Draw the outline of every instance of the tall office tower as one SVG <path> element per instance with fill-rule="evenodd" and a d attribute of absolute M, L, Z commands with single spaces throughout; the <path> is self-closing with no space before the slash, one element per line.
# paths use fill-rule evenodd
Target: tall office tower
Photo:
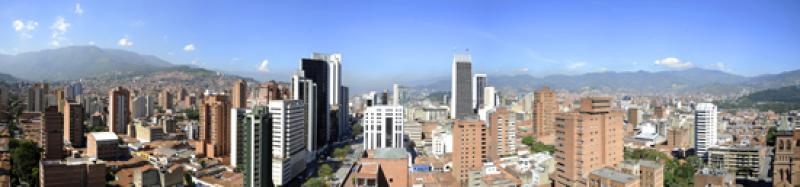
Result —
<path fill-rule="evenodd" d="M 623 160 L 623 139 L 624 135 L 623 126 L 623 113 L 619 111 L 612 111 L 610 98 L 604 97 L 582 98 L 579 112 L 559 113 L 555 118 L 557 140 L 555 156 L 557 164 L 555 173 L 550 176 L 556 186 L 587 186 L 587 176 L 594 170 L 609 166 L 615 166 Z"/>
<path fill-rule="evenodd" d="M 316 108 L 315 114 L 316 130 L 317 137 L 316 138 L 316 148 L 321 149 L 328 145 L 330 136 L 329 123 L 330 125 L 329 116 L 330 111 L 329 98 L 329 86 L 330 82 L 329 69 L 329 64 L 325 58 L 317 58 L 318 56 L 314 54 L 315 58 L 305 58 L 301 60 L 301 69 L 304 73 L 304 77 L 316 84 L 314 104 Z"/>
<path fill-rule="evenodd" d="M 164 110 L 174 109 L 173 103 L 174 104 L 173 94 L 169 92 L 169 90 L 164 89 L 158 96 L 158 102 L 159 106 Z"/>
<path fill-rule="evenodd" d="M 479 109 L 483 108 L 484 100 L 484 89 L 488 86 L 487 82 L 487 78 L 486 74 L 476 74 L 473 76 L 472 83 L 472 103 L 473 109 L 474 111 L 478 111 Z"/>
<path fill-rule="evenodd" d="M 346 137 L 352 135 L 351 131 L 352 131 L 349 118 L 350 118 L 349 111 L 350 111 L 349 106 L 349 88 L 343 85 L 341 89 L 340 87 L 340 101 L 341 101 L 338 115 L 339 113 L 340 129 L 341 137 Z"/>
<path fill-rule="evenodd" d="M 64 107 L 63 124 L 64 125 L 63 132 L 64 132 L 63 137 L 66 142 L 70 142 L 73 147 L 81 147 L 85 146 L 85 140 L 83 124 L 84 120 L 83 109 L 82 104 L 74 102 L 70 102 Z"/>
<path fill-rule="evenodd" d="M 42 146 L 43 150 L 42 157 L 43 160 L 59 160 L 64 158 L 64 131 L 63 127 L 64 123 L 62 114 L 58 112 L 58 108 L 55 106 L 51 106 L 46 109 L 41 115 L 41 130 Z"/>
<path fill-rule="evenodd" d="M 83 90 L 82 83 L 80 82 L 72 82 L 64 87 L 65 95 L 66 100 L 77 100 L 82 94 Z"/>
<path fill-rule="evenodd" d="M 486 126 L 483 121 L 474 119 L 466 120 L 459 119 L 454 122 L 452 127 L 453 139 L 453 163 L 452 173 L 460 185 L 461 184 L 466 184 L 470 171 L 479 171 L 483 169 L 483 163 L 488 160 L 487 149 L 488 131 Z"/>
<path fill-rule="evenodd" d="M 301 100 L 305 102 L 305 114 L 306 116 L 304 121 L 306 122 L 306 139 L 307 143 L 306 147 L 308 152 L 312 153 L 316 153 L 317 149 L 317 127 L 318 123 L 316 123 L 317 118 L 316 114 L 317 110 L 316 93 L 317 95 L 317 85 L 311 79 L 306 79 L 303 71 L 302 70 L 295 73 L 292 77 L 292 100 Z M 311 158 L 310 161 L 314 161 Z"/>
<path fill-rule="evenodd" d="M 200 112 L 199 127 L 199 131 L 200 135 L 198 144 L 195 149 L 197 153 L 202 154 L 210 158 L 225 158 L 230 153 L 230 131 L 231 129 L 230 124 L 231 120 L 230 117 L 231 105 L 228 96 L 221 94 L 209 94 L 204 97 L 202 105 L 199 108 Z"/>
<path fill-rule="evenodd" d="M 399 85 L 400 84 L 393 84 L 392 103 L 392 105 L 401 105 L 401 89 Z"/>
<path fill-rule="evenodd" d="M 272 166 L 272 179 L 275 184 L 282 185 L 287 184 L 290 180 L 298 175 L 305 169 L 306 163 L 305 132 L 304 111 L 304 103 L 299 100 L 279 100 L 270 102 L 269 107 L 269 113 L 271 121 L 271 130 Z M 259 132 L 254 130 L 253 132 Z"/>
<path fill-rule="evenodd" d="M 133 99 L 132 102 L 132 117 L 135 118 L 146 118 L 150 116 L 154 115 L 155 102 L 155 98 L 151 96 L 147 96 L 143 95 L 142 96 L 138 96 Z"/>
<path fill-rule="evenodd" d="M 127 134 L 127 127 L 130 120 L 131 113 L 129 109 L 130 107 L 130 92 L 126 89 L 122 87 L 113 87 L 109 92 L 109 102 L 108 109 L 109 113 L 108 122 L 109 132 L 113 132 L 119 134 Z"/>
<path fill-rule="evenodd" d="M 389 96 L 388 90 L 383 90 L 385 91 L 381 94 L 380 99 L 380 105 L 388 105 L 389 103 L 389 99 L 388 94 Z"/>
<path fill-rule="evenodd" d="M 533 114 L 534 121 L 533 126 L 535 136 L 545 136 L 553 133 L 554 125 L 555 115 L 558 111 L 558 107 L 556 103 L 556 97 L 554 93 L 549 89 L 550 88 L 546 86 L 535 92 L 534 91 Z"/>
<path fill-rule="evenodd" d="M 245 168 L 246 145 L 248 138 L 249 133 L 247 132 L 250 128 L 250 121 L 246 120 L 247 118 L 247 114 L 252 112 L 251 110 L 243 108 L 231 108 L 231 126 L 230 135 L 231 139 L 230 150 L 231 150 L 230 157 L 230 165 L 235 168 Z"/>
<path fill-rule="evenodd" d="M 493 108 L 499 105 L 497 93 L 495 87 L 486 87 L 484 88 L 483 97 L 483 105 L 481 105 L 485 108 Z"/>
<path fill-rule="evenodd" d="M 54 90 L 54 94 L 56 103 L 56 105 L 58 108 L 58 112 L 64 113 L 64 107 L 66 102 L 66 98 L 64 89 L 62 88 L 56 88 L 56 90 Z"/>
<path fill-rule="evenodd" d="M 244 166 L 244 186 L 273 186 L 267 182 L 272 180 L 271 176 L 282 175 L 282 170 L 274 170 L 276 169 L 267 170 L 268 164 L 264 162 L 268 159 L 267 154 L 273 148 L 266 145 L 272 142 L 272 133 L 273 120 L 268 110 L 268 106 L 258 105 L 254 105 L 252 110 L 246 110 L 242 121 L 244 129 L 240 131 L 245 141 L 242 145 L 247 147 L 244 147 L 241 159 Z M 275 172 L 279 172 L 271 175 L 270 174 Z M 273 157 L 278 155 L 273 155 Z"/>
<path fill-rule="evenodd" d="M 714 104 L 710 103 L 699 103 L 695 110 L 695 148 L 697 155 L 701 158 L 705 159 L 706 154 L 709 147 L 716 145 L 717 141 L 717 108 Z"/>
<path fill-rule="evenodd" d="M 487 152 L 492 160 L 499 160 L 499 158 L 505 156 L 516 155 L 517 150 L 516 141 L 517 118 L 514 112 L 505 107 L 500 107 L 489 112 L 488 123 L 489 121 L 489 137 L 487 138 L 489 149 Z"/>
<path fill-rule="evenodd" d="M 246 108 L 247 106 L 247 82 L 243 80 L 239 79 L 235 84 L 232 90 L 232 100 L 233 108 Z"/>
<path fill-rule="evenodd" d="M 341 54 L 337 53 L 328 55 L 328 54 L 315 53 L 313 56 L 318 59 L 324 59 L 328 61 L 329 65 L 329 74 L 330 78 L 329 79 L 330 83 L 328 87 L 329 91 L 329 105 L 338 105 L 341 103 L 340 98 L 341 91 L 340 90 L 342 85 L 341 64 L 342 59 Z"/>
<path fill-rule="evenodd" d="M 48 104 L 47 99 L 48 101 L 48 95 L 49 89 L 47 83 L 36 83 L 28 90 L 26 111 L 33 112 L 43 112 L 47 108 Z"/>
<path fill-rule="evenodd" d="M 404 146 L 403 126 L 404 122 L 403 111 L 404 110 L 403 106 L 393 106 L 386 105 L 382 106 L 376 106 L 368 107 L 364 112 L 364 116 L 362 124 L 364 125 L 364 130 L 363 132 L 365 148 L 367 150 L 382 148 L 403 148 Z"/>
<path fill-rule="evenodd" d="M 471 56 L 467 54 L 458 54 L 454 56 L 452 69 L 451 98 L 451 118 L 456 119 L 465 119 L 465 117 L 470 116 L 474 114 L 471 104 L 472 98 L 472 71 Z"/>

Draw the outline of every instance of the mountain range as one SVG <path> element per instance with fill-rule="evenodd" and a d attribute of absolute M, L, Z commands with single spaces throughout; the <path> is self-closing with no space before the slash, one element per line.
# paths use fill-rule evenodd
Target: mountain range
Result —
<path fill-rule="evenodd" d="M 527 74 L 517 75 L 489 75 L 487 79 L 489 84 L 500 89 L 512 89 L 520 91 L 531 91 L 544 86 L 572 91 L 589 90 L 602 90 L 639 93 L 688 93 L 731 94 L 737 95 L 756 91 L 793 85 L 800 83 L 800 70 L 750 77 L 738 75 L 716 70 L 697 68 L 690 69 L 654 72 L 643 71 L 627 72 L 616 72 L 612 71 L 588 73 L 577 75 L 554 75 L 542 77 L 535 77 Z M 444 78 L 429 84 L 418 85 L 417 88 L 435 90 L 450 90 L 450 79 Z"/>

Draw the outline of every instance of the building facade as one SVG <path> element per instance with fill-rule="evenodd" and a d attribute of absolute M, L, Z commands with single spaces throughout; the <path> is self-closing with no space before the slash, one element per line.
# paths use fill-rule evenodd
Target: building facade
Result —
<path fill-rule="evenodd" d="M 402 148 L 405 146 L 404 137 L 404 118 L 403 114 L 404 109 L 403 106 L 370 106 L 364 112 L 364 118 L 362 119 L 363 129 L 364 127 L 363 133 L 365 149 L 369 150 L 381 148 Z"/>
<path fill-rule="evenodd" d="M 695 139 L 695 148 L 697 155 L 701 158 L 706 159 L 708 148 L 717 144 L 717 108 L 714 104 L 710 103 L 699 103 L 696 107 L 694 114 L 695 116 Z"/>
<path fill-rule="evenodd" d="M 109 102 L 108 109 L 109 113 L 108 124 L 109 132 L 113 132 L 119 134 L 127 134 L 127 127 L 131 120 L 130 119 L 131 115 L 130 110 L 130 92 L 126 89 L 122 87 L 114 87 L 109 92 Z"/>
<path fill-rule="evenodd" d="M 456 119 L 463 119 L 474 114 L 472 103 L 472 69 L 471 56 L 467 54 L 459 54 L 454 56 L 452 67 L 451 100 L 450 104 L 451 118 Z"/>
<path fill-rule="evenodd" d="M 483 170 L 483 163 L 488 160 L 487 149 L 488 129 L 483 121 L 477 120 L 456 120 L 453 124 L 453 147 L 452 160 L 453 166 L 452 173 L 460 185 L 461 184 L 466 184 L 469 178 L 469 173 L 471 172 Z"/>

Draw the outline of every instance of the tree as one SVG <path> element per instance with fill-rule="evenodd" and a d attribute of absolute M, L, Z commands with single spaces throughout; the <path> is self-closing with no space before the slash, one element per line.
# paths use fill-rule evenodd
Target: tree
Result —
<path fill-rule="evenodd" d="M 324 187 L 325 185 L 324 181 L 322 179 L 318 178 L 313 178 L 308 180 L 301 186 L 306 187 Z"/>
<path fill-rule="evenodd" d="M 34 142 L 28 141 L 18 141 L 13 143 L 8 144 L 16 146 L 11 148 L 11 152 L 12 156 L 11 160 L 12 164 L 12 178 L 16 178 L 20 181 L 17 182 L 26 182 L 29 184 L 38 184 L 38 163 L 40 155 L 40 150 Z"/>
<path fill-rule="evenodd" d="M 188 119 L 195 120 L 199 120 L 199 111 L 196 109 L 186 109 L 182 111 L 186 114 L 186 115 Z"/>
<path fill-rule="evenodd" d="M 776 135 L 775 135 L 777 128 L 776 126 L 773 126 L 769 128 L 766 136 L 767 144 L 771 146 L 774 146 L 775 144 Z"/>
<path fill-rule="evenodd" d="M 340 148 L 336 148 L 333 153 L 334 157 L 339 158 L 337 159 L 343 160 L 347 155 L 350 151 L 350 147 L 348 146 L 347 146 Z"/>
<path fill-rule="evenodd" d="M 191 175 L 187 174 L 184 174 L 184 181 L 186 185 L 187 183 L 187 186 L 195 186 L 195 185 L 192 179 Z"/>
<path fill-rule="evenodd" d="M 352 135 L 353 137 L 357 137 L 363 133 L 363 127 L 360 122 L 353 124 L 352 129 Z"/>
<path fill-rule="evenodd" d="M 324 164 L 319 168 L 318 175 L 321 177 L 328 177 L 332 175 L 333 171 L 332 167 L 328 164 Z"/>
<path fill-rule="evenodd" d="M 535 140 L 535 138 L 531 136 L 527 136 L 522 139 L 522 143 L 528 146 L 532 146 L 534 144 Z"/>

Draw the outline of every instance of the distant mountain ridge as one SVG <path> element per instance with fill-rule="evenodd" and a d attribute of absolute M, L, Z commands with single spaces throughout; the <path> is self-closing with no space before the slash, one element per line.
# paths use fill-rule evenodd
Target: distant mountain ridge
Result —
<path fill-rule="evenodd" d="M 716 70 L 696 68 L 682 70 L 651 72 L 646 71 L 624 72 L 616 72 L 612 71 L 589 73 L 577 75 L 554 75 L 542 77 L 534 77 L 530 75 L 489 75 L 488 80 L 489 84 L 500 89 L 513 89 L 523 91 L 531 91 L 543 86 L 549 86 L 555 88 L 576 91 L 588 89 L 645 93 L 697 93 L 722 94 L 738 94 L 791 85 L 800 84 L 800 70 L 753 77 L 746 77 Z M 450 80 L 444 79 L 431 84 L 418 86 L 418 88 L 436 90 L 450 90 Z"/>
<path fill-rule="evenodd" d="M 145 55 L 123 50 L 99 48 L 95 46 L 71 46 L 62 48 L 41 50 L 41 51 L 28 52 L 15 55 L 6 55 L 0 56 L 0 71 L 25 80 L 38 81 L 46 80 L 50 81 L 73 80 L 83 78 L 115 73 L 142 73 L 176 66 L 168 62 L 152 55 Z"/>

